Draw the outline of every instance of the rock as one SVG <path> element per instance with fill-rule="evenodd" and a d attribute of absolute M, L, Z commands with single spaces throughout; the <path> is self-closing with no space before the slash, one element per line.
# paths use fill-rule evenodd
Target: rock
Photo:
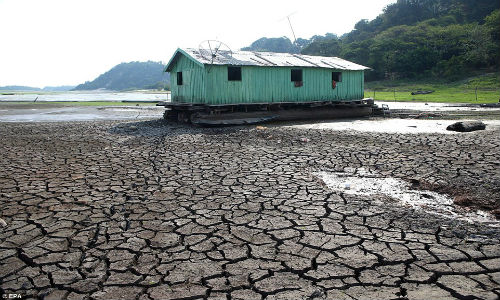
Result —
<path fill-rule="evenodd" d="M 1 218 L 0 219 L 0 227 L 6 227 L 7 225 L 6 221 Z"/>
<path fill-rule="evenodd" d="M 479 130 L 483 130 L 486 128 L 486 124 L 480 121 L 461 121 L 452 124 L 447 127 L 446 129 L 450 131 L 465 132 L 469 132 Z"/>

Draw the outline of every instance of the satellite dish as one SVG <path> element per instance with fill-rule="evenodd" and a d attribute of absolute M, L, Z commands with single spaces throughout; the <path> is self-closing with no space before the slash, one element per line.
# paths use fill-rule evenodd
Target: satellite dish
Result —
<path fill-rule="evenodd" d="M 217 40 L 206 40 L 201 42 L 199 46 L 199 52 L 203 59 L 210 62 L 210 65 L 212 65 L 218 56 L 222 56 L 226 58 L 232 58 L 232 51 L 227 44 Z"/>

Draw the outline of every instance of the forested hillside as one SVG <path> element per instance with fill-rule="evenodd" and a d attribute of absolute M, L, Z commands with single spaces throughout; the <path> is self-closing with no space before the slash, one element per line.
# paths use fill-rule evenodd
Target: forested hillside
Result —
<path fill-rule="evenodd" d="M 316 35 L 308 39 L 298 38 L 294 43 L 287 36 L 276 38 L 268 38 L 264 37 L 257 40 L 250 45 L 251 46 L 241 48 L 241 50 L 248 51 L 259 51 L 285 53 L 300 53 L 302 49 L 310 44 L 314 41 L 319 41 L 327 39 L 338 39 L 338 37 L 332 33 L 328 33 L 323 36 Z"/>
<path fill-rule="evenodd" d="M 142 89 L 162 89 L 169 86 L 169 74 L 163 72 L 164 64 L 157 62 L 150 61 L 146 62 L 136 62 L 122 63 L 114 67 L 91 82 L 86 82 L 77 86 L 74 90 L 93 90 L 98 89 L 119 90 Z"/>
<path fill-rule="evenodd" d="M 284 53 L 299 53 L 302 49 L 313 41 L 318 36 L 315 36 L 309 40 L 300 38 L 293 43 L 290 39 L 286 37 L 274 38 L 261 38 L 252 43 L 249 47 L 245 47 L 240 50 L 247 51 L 262 51 Z M 330 37 L 334 36 L 330 34 L 326 35 Z"/>
<path fill-rule="evenodd" d="M 367 72 L 367 79 L 387 79 L 437 77 L 453 79 L 467 76 L 468 72 L 497 71 L 499 66 L 500 53 L 500 1 L 484 0 L 399 0 L 395 3 L 387 6 L 379 16 L 373 20 L 360 20 L 355 26 L 354 30 L 340 37 L 329 34 L 323 37 L 317 35 L 304 43 L 294 45 L 304 54 L 341 57 L 372 68 L 372 72 Z M 260 48 L 267 51 L 273 51 L 264 44 L 260 43 Z"/>

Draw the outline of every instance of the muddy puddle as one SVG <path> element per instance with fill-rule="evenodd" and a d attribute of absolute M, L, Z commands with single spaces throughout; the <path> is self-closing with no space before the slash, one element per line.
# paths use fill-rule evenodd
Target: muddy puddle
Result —
<path fill-rule="evenodd" d="M 369 119 L 361 120 L 353 119 L 337 120 L 333 121 L 312 123 L 308 124 L 293 125 L 290 127 L 308 129 L 314 129 L 325 130 L 323 129 L 343 131 L 344 130 L 351 130 L 365 132 L 392 133 L 411 134 L 433 133 L 450 134 L 457 134 L 457 132 L 446 130 L 446 127 L 458 121 L 456 120 L 428 120 L 406 119 L 391 119 Z M 500 130 L 500 120 L 484 120 L 483 122 L 487 125 L 486 130 Z M 475 133 L 466 133 L 470 135 Z"/>
<path fill-rule="evenodd" d="M 472 211 L 462 207 L 457 206 L 453 204 L 453 199 L 446 195 L 430 191 L 412 189 L 409 183 L 398 178 L 384 177 L 363 168 L 357 169 L 346 169 L 345 172 L 329 172 L 323 171 L 312 174 L 320 179 L 333 191 L 351 195 L 370 196 L 384 196 L 396 200 L 402 206 L 410 207 L 417 210 L 423 210 L 429 213 L 438 215 L 455 220 L 465 221 L 469 223 L 479 223 L 493 227 L 500 227 L 500 221 L 495 219 L 491 214 L 483 211 Z"/>

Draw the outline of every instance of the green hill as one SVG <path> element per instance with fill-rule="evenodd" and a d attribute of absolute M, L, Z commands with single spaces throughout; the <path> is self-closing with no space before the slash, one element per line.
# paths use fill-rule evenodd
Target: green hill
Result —
<path fill-rule="evenodd" d="M 69 91 L 75 88 L 75 86 L 72 86 L 66 85 L 64 86 L 47 86 L 42 89 L 44 91 L 58 92 Z"/>
<path fill-rule="evenodd" d="M 241 50 L 246 51 L 261 51 L 268 52 L 289 53 L 299 53 L 301 48 L 291 42 L 292 41 L 286 37 L 274 38 L 268 38 L 264 37 L 257 40 L 247 47 L 241 48 Z"/>
<path fill-rule="evenodd" d="M 74 90 L 94 90 L 99 89 L 116 90 L 120 91 L 124 90 L 141 89 L 163 89 L 169 87 L 170 78 L 168 74 L 163 72 L 164 66 L 159 62 L 148 61 L 146 62 L 136 62 L 121 63 L 98 77 L 92 81 L 88 81 L 75 87 Z"/>
<path fill-rule="evenodd" d="M 339 38 L 337 36 L 331 33 L 327 33 L 325 36 L 316 35 L 308 39 L 298 38 L 294 43 L 289 38 L 285 36 L 277 38 L 268 38 L 264 37 L 257 40 L 253 42 L 250 46 L 241 48 L 241 50 L 246 51 L 272 52 L 283 53 L 300 53 L 303 48 L 315 41 L 319 41 L 327 39 Z"/>
<path fill-rule="evenodd" d="M 370 67 L 374 70 L 367 73 L 367 80 L 410 78 L 442 78 L 455 79 L 468 77 L 472 74 L 497 70 L 499 63 L 500 42 L 498 29 L 500 26 L 499 1 L 481 0 L 400 0 L 386 7 L 383 13 L 372 21 L 362 20 L 357 23 L 354 30 L 338 39 L 330 39 L 311 43 L 301 51 L 305 54 L 332 56 L 338 56 Z"/>
<path fill-rule="evenodd" d="M 500 58 L 500 1 L 482 0 L 399 0 L 395 3 L 388 5 L 380 15 L 373 20 L 360 20 L 355 26 L 354 30 L 340 37 L 330 34 L 323 36 L 316 36 L 308 40 L 301 39 L 301 43 L 290 46 L 283 38 L 278 42 L 273 39 L 260 39 L 245 49 L 259 51 L 292 52 L 293 46 L 298 47 L 302 54 L 327 56 L 337 56 L 372 68 L 373 70 L 366 73 L 367 80 L 400 79 L 417 79 L 436 78 L 454 80 L 484 73 L 498 71 Z"/>

